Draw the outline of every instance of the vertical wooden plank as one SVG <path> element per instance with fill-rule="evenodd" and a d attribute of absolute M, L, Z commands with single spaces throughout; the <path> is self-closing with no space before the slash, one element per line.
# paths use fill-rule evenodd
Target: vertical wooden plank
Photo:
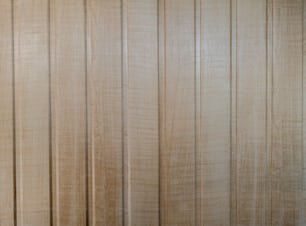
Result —
<path fill-rule="evenodd" d="M 89 180 L 89 199 L 90 225 L 94 226 L 99 225 L 112 225 L 117 226 L 122 225 L 122 139 L 122 135 L 121 80 L 121 0 L 116 0 L 112 1 L 106 0 L 89 0 L 87 8 L 87 19 L 88 35 L 87 44 L 88 54 L 87 58 L 88 66 L 88 88 L 89 154 L 89 171 L 90 175 Z"/>
<path fill-rule="evenodd" d="M 159 178 L 158 159 L 159 155 L 158 122 L 158 47 L 157 39 L 158 35 L 157 30 L 157 6 L 158 2 L 155 0 L 128 0 L 127 5 L 127 45 L 128 49 L 127 56 L 127 71 L 128 75 L 126 105 L 127 103 L 127 112 L 125 112 L 127 121 L 127 151 L 127 158 L 126 160 L 128 169 L 125 176 L 128 181 L 127 190 L 127 210 L 128 218 L 125 225 L 150 225 L 154 226 L 159 224 L 158 208 L 159 188 Z"/>
<path fill-rule="evenodd" d="M 82 226 L 86 225 L 86 121 L 86 71 L 85 46 L 85 15 L 84 0 L 51 0 L 51 58 L 52 102 L 52 136 L 53 158 L 53 222 L 55 226 Z"/>
<path fill-rule="evenodd" d="M 0 73 L 0 145 L 0 187 L 0 226 L 14 226 L 14 160 L 13 154 L 14 152 L 13 124 L 13 69 L 12 64 L 13 60 L 12 49 L 12 5 L 10 0 L 0 0 Z"/>
<path fill-rule="evenodd" d="M 200 115 L 197 123 L 200 127 L 198 137 L 197 162 L 197 182 L 199 195 L 198 198 L 198 225 L 230 225 L 230 84 L 230 2 L 226 0 L 202 0 L 200 6 L 201 20 L 200 33 L 201 41 L 200 52 L 201 56 L 200 63 L 200 108 Z"/>
<path fill-rule="evenodd" d="M 300 211 L 300 206 L 303 182 L 302 178 L 303 167 L 302 148 L 302 102 L 302 89 L 303 85 L 302 74 L 302 63 L 303 59 L 302 44 L 302 40 L 303 4 L 301 0 L 275 0 L 273 12 L 273 100 L 272 149 L 272 170 L 273 175 L 272 182 L 272 225 L 303 225 L 302 221 L 305 216 L 305 210 Z"/>
<path fill-rule="evenodd" d="M 161 74 L 160 87 L 162 91 L 161 112 L 161 197 L 161 225 L 195 225 L 195 120 L 195 28 L 194 19 L 195 15 L 194 0 L 166 0 L 164 7 L 164 47 L 159 51 L 164 51 L 164 74 Z"/>
<path fill-rule="evenodd" d="M 265 206 L 268 193 L 266 190 L 268 182 L 266 150 L 266 58 L 266 0 L 252 1 L 253 0 L 237 1 L 237 88 L 237 162 L 237 222 L 238 225 L 266 225 L 266 216 L 267 212 Z"/>
<path fill-rule="evenodd" d="M 50 225 L 49 154 L 49 63 L 49 59 L 48 0 L 27 0 L 25 1 L 14 1 L 14 17 L 15 71 L 16 123 L 16 146 L 17 202 L 17 225 L 45 226 Z"/>

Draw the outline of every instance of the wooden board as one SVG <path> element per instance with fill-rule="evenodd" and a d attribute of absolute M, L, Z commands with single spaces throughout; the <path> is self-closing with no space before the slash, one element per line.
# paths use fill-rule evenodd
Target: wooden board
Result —
<path fill-rule="evenodd" d="M 126 144 L 126 156 L 125 163 L 127 166 L 124 178 L 128 181 L 126 189 L 127 198 L 126 221 L 126 225 L 158 225 L 159 219 L 159 167 L 158 163 L 159 153 L 158 126 L 158 47 L 157 2 L 156 0 L 129 0 L 127 3 L 127 37 L 127 79 L 125 96 L 124 100 L 126 105 L 125 115 L 127 135 Z"/>
<path fill-rule="evenodd" d="M 197 194 L 197 221 L 198 225 L 230 225 L 230 85 L 230 5 L 228 1 L 222 0 L 201 0 L 200 5 L 196 5 L 199 10 L 199 25 L 197 33 L 200 37 L 200 43 L 196 45 L 200 52 L 200 69 L 199 67 L 200 76 L 197 82 L 198 86 L 197 107 L 199 110 L 196 124 L 198 128 L 197 133 Z"/>
<path fill-rule="evenodd" d="M 52 176 L 53 182 L 53 224 L 56 226 L 86 226 L 87 219 L 86 168 L 87 155 L 86 140 L 86 65 L 85 30 L 85 9 L 83 0 L 51 0 L 51 12 L 50 16 L 51 26 L 50 37 L 51 35 L 51 66 L 52 120 L 52 150 L 53 158 L 52 162 L 53 172 Z"/>
<path fill-rule="evenodd" d="M 122 98 L 121 71 L 121 9 L 120 0 L 111 1 L 107 0 L 89 0 L 87 7 L 87 48 L 88 52 L 87 56 L 88 70 L 88 106 L 89 146 L 89 202 L 89 207 L 90 225 L 112 225 L 117 226 L 122 225 L 122 191 L 123 187 L 122 180 Z"/>
<path fill-rule="evenodd" d="M 303 35 L 303 5 L 301 0 L 280 0 L 273 2 L 273 80 L 272 94 L 273 96 L 272 115 L 272 205 L 272 225 L 303 225 L 306 216 L 305 211 L 300 205 L 303 189 L 303 177 L 302 134 L 303 128 L 302 121 L 303 91 L 302 93 L 303 81 L 303 71 L 302 67 L 303 63 L 303 47 L 302 43 Z"/>
<path fill-rule="evenodd" d="M 17 225 L 46 226 L 50 225 L 50 217 L 49 152 L 49 70 L 48 5 L 48 0 L 26 0 L 26 1 L 14 1 L 14 43 L 16 47 L 14 54 L 15 67 L 16 129 L 16 157 L 17 201 Z"/>
<path fill-rule="evenodd" d="M 161 119 L 160 123 L 161 129 L 161 170 L 161 195 L 160 199 L 161 205 L 161 221 L 162 225 L 195 225 L 195 189 L 195 97 L 195 44 L 194 1 L 190 0 L 166 0 L 163 7 L 164 13 L 159 14 L 163 17 L 164 41 L 164 45 L 160 50 L 163 54 L 161 63 L 164 69 L 160 80 L 161 100 L 160 106 L 161 110 Z"/>
<path fill-rule="evenodd" d="M 267 81 L 266 68 L 267 63 L 266 34 L 266 0 L 255 1 L 248 0 L 237 2 L 237 22 L 236 52 L 237 56 L 236 87 L 236 108 L 237 114 L 236 128 L 237 135 L 236 164 L 236 187 L 237 201 L 237 225 L 266 225 L 270 213 L 266 208 L 266 199 L 270 200 L 268 193 L 267 186 L 269 183 L 269 177 L 267 169 L 266 130 L 266 115 Z"/>
<path fill-rule="evenodd" d="M 13 118 L 13 57 L 12 22 L 12 5 L 10 0 L 0 0 L 0 74 L 0 226 L 10 226 L 14 225 L 14 210 L 15 206 L 14 193 L 14 139 L 13 125 L 14 127 Z"/>

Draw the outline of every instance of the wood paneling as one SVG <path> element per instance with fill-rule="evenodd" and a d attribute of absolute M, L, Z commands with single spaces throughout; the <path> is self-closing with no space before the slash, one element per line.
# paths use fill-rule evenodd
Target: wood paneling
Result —
<path fill-rule="evenodd" d="M 158 225 L 159 218 L 158 214 L 159 208 L 159 168 L 158 163 L 159 151 L 158 128 L 158 50 L 157 4 L 157 0 L 128 0 L 126 11 L 127 20 L 126 35 L 127 40 L 126 44 L 127 52 L 126 59 L 127 65 L 124 101 L 126 106 L 124 114 L 126 115 L 125 120 L 126 131 L 125 160 L 126 169 L 124 178 L 127 182 L 125 183 L 126 197 L 125 225 L 133 226 L 134 225 Z"/>
<path fill-rule="evenodd" d="M 12 22 L 12 4 L 10 0 L 0 0 L 0 226 L 10 226 L 14 225 L 14 209 L 15 205 L 14 194 L 14 141 L 13 126 L 14 128 L 13 115 L 13 57 Z"/>
<path fill-rule="evenodd" d="M 273 97 L 272 112 L 272 177 L 272 225 L 303 225 L 306 216 L 304 207 L 301 206 L 303 190 L 303 132 L 302 116 L 303 98 L 303 71 L 302 67 L 303 63 L 303 47 L 302 43 L 303 39 L 303 5 L 302 1 L 296 0 L 293 1 L 283 0 L 274 1 L 273 12 L 273 81 L 272 93 Z"/>
<path fill-rule="evenodd" d="M 121 73 L 121 11 L 120 0 L 111 1 L 105 0 L 89 0 L 87 7 L 87 47 L 88 53 L 87 58 L 88 80 L 88 114 L 89 170 L 89 199 L 90 225 L 122 225 L 122 144 L 122 96 Z"/>
<path fill-rule="evenodd" d="M 305 16 L 305 0 L 63 0 L 0 0 L 0 226 L 95 226 L 180 225 L 184 226 L 215 225 L 306 225 L 305 114 L 304 76 Z"/>
<path fill-rule="evenodd" d="M 15 81 L 16 137 L 16 147 L 17 211 L 17 225 L 44 226 L 48 226 L 50 222 L 49 157 L 49 59 L 48 16 L 48 1 L 42 0 L 14 1 L 14 43 L 16 47 L 14 48 L 15 64 Z M 29 5 L 33 7 L 26 7 Z"/>
<path fill-rule="evenodd" d="M 195 129 L 195 34 L 195 24 L 194 20 L 195 14 L 195 8 L 194 1 L 190 0 L 166 0 L 164 6 L 164 22 L 162 26 L 164 27 L 164 47 L 159 50 L 164 52 L 164 73 L 161 74 L 160 85 L 160 89 L 163 90 L 160 104 L 161 118 L 160 124 L 161 128 L 160 132 L 161 142 L 161 195 L 160 199 L 161 203 L 161 221 L 162 225 L 195 225 Z"/>
<path fill-rule="evenodd" d="M 200 49 L 200 76 L 197 82 L 200 85 L 197 87 L 199 96 L 197 102 L 199 113 L 196 124 L 199 127 L 197 135 L 197 179 L 197 216 L 199 225 L 230 225 L 230 45 L 230 2 L 225 0 L 201 0 L 200 5 L 200 11 L 197 17 L 200 17 L 200 26 L 199 28 L 200 42 L 197 48 Z"/>
<path fill-rule="evenodd" d="M 266 140 L 266 63 L 266 0 L 255 1 L 247 0 L 245 1 L 237 1 L 236 55 L 237 59 L 236 82 L 237 85 L 236 90 L 236 109 L 237 113 L 236 130 L 237 131 L 236 166 L 237 182 L 236 180 L 237 225 L 266 225 L 266 217 L 270 214 L 265 208 L 268 193 L 266 186 L 268 184 Z"/>
<path fill-rule="evenodd" d="M 85 6 L 83 0 L 51 0 L 51 12 L 50 16 L 51 28 L 50 34 L 51 40 L 51 82 L 52 103 L 51 107 L 52 111 L 52 163 L 53 171 L 52 175 L 53 183 L 53 224 L 56 226 L 85 226 L 87 220 L 86 169 L 87 152 L 86 143 L 86 72 L 85 23 Z"/>

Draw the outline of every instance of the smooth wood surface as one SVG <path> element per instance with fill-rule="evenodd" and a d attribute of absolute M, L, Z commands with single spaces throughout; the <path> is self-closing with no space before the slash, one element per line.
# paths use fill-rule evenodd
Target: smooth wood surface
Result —
<path fill-rule="evenodd" d="M 124 177 L 127 181 L 125 188 L 127 191 L 126 203 L 127 207 L 125 221 L 125 225 L 133 226 L 134 225 L 158 225 L 159 219 L 159 160 L 159 149 L 158 128 L 159 124 L 158 117 L 159 112 L 158 105 L 158 32 L 157 19 L 158 13 L 157 9 L 158 3 L 156 0 L 129 0 L 127 3 L 127 31 L 126 35 L 127 39 L 127 81 L 125 89 L 126 93 L 124 100 L 126 106 L 124 114 L 125 114 L 127 137 L 126 142 L 126 155 L 125 164 L 127 164 L 127 170 Z"/>
<path fill-rule="evenodd" d="M 85 226 L 87 219 L 86 171 L 87 150 L 86 143 L 86 95 L 86 69 L 85 26 L 85 6 L 83 0 L 51 0 L 51 12 L 50 16 L 51 28 L 50 34 L 51 40 L 51 82 L 52 103 L 51 107 L 52 111 L 52 165 L 53 169 L 52 178 L 53 192 L 52 190 L 53 204 L 53 225 L 58 226 Z"/>
<path fill-rule="evenodd" d="M 237 14 L 236 21 L 237 25 L 236 48 L 237 65 L 236 78 L 236 94 L 236 108 L 237 114 L 236 129 L 237 133 L 236 166 L 237 181 L 236 183 L 237 221 L 237 225 L 265 225 L 269 212 L 265 209 L 266 199 L 270 199 L 266 188 L 268 183 L 266 140 L 266 81 L 267 77 L 266 72 L 266 19 L 266 0 L 261 0 L 257 1 L 247 0 L 245 1 L 237 1 Z"/>
<path fill-rule="evenodd" d="M 14 225 L 14 210 L 15 206 L 14 193 L 14 138 L 13 132 L 14 128 L 13 115 L 13 62 L 12 17 L 12 4 L 10 0 L 0 0 L 0 226 L 10 226 Z"/>
<path fill-rule="evenodd" d="M 119 0 L 114 1 L 102 0 L 89 0 L 87 7 L 87 47 L 88 53 L 87 58 L 88 80 L 88 115 L 89 169 L 89 195 L 90 225 L 122 225 L 122 213 L 123 209 L 122 202 L 122 175 L 122 101 L 121 68 L 121 6 Z"/>
<path fill-rule="evenodd" d="M 240 226 L 249 225 L 302 226 L 306 224 L 305 115 L 305 43 L 305 0 L 45 0 L 0 0 L 0 226 L 171 226 Z"/>
<path fill-rule="evenodd" d="M 195 199 L 196 195 L 195 178 L 195 77 L 195 24 L 194 20 L 195 14 L 194 10 L 195 8 L 194 1 L 188 0 L 166 0 L 164 6 L 164 48 L 159 51 L 164 51 L 164 74 L 161 74 L 160 86 L 163 91 L 160 104 L 161 112 L 161 119 L 160 123 L 161 129 L 161 176 L 161 221 L 162 225 L 195 225 Z"/>
<path fill-rule="evenodd" d="M 16 147 L 17 211 L 17 225 L 46 226 L 50 225 L 50 217 L 49 152 L 49 57 L 48 50 L 49 46 L 48 37 L 48 1 L 42 0 L 14 1 L 14 44 L 19 47 L 14 48 L 15 76 L 15 85 L 16 133 Z M 31 4 L 33 7 L 26 7 Z"/>
<path fill-rule="evenodd" d="M 273 91 L 272 137 L 272 225 L 302 225 L 305 220 L 305 209 L 300 204 L 303 200 L 303 147 L 303 126 L 302 122 L 303 92 L 303 30 L 303 2 L 298 0 L 292 1 L 284 0 L 274 1 L 273 20 Z"/>
<path fill-rule="evenodd" d="M 199 115 L 196 124 L 199 128 L 197 135 L 197 148 L 196 152 L 197 170 L 197 219 L 198 225 L 230 225 L 230 100 L 230 45 L 230 2 L 223 0 L 201 0 L 200 5 L 200 13 L 196 16 L 200 18 L 200 44 L 196 46 L 200 51 L 200 76 L 198 81 L 199 85 L 197 88 L 199 94 L 197 103 L 199 110 Z"/>

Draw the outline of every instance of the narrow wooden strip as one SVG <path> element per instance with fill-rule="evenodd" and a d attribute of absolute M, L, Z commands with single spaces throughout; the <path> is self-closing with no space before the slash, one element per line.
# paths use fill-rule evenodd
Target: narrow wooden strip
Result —
<path fill-rule="evenodd" d="M 122 59 L 121 76 L 121 80 L 122 92 L 121 90 L 122 100 L 121 102 L 122 106 L 122 136 L 123 172 L 122 176 L 123 182 L 123 226 L 130 225 L 131 220 L 129 212 L 131 208 L 130 203 L 131 205 L 130 195 L 129 197 L 130 191 L 130 185 L 129 166 L 128 137 L 128 117 L 127 119 L 128 111 L 128 82 L 129 78 L 128 69 L 128 35 L 127 31 L 128 21 L 128 0 L 121 0 L 121 40 L 122 44 L 121 51 L 122 56 L 121 61 Z"/>
<path fill-rule="evenodd" d="M 127 137 L 127 146 L 128 158 L 126 163 L 128 168 L 127 180 L 129 181 L 128 196 L 128 210 L 129 220 L 126 225 L 158 225 L 158 126 L 158 75 L 157 28 L 157 0 L 129 0 L 127 6 L 127 34 L 128 58 L 127 67 L 129 78 L 127 82 L 127 96 L 126 103 L 128 108 L 126 114 L 128 136 Z"/>
<path fill-rule="evenodd" d="M 197 168 L 198 166 L 198 191 L 201 195 L 198 201 L 199 203 L 199 225 L 230 225 L 230 100 L 230 88 L 231 84 L 230 77 L 230 50 L 231 46 L 230 39 L 230 2 L 226 0 L 202 0 L 200 9 L 201 11 L 201 31 L 200 35 L 201 45 L 200 51 L 201 56 L 200 63 L 201 67 L 200 74 L 200 117 L 197 123 L 200 127 L 198 143 Z"/>
<path fill-rule="evenodd" d="M 267 163 L 266 152 L 266 56 L 266 0 L 262 0 L 254 1 L 250 0 L 240 1 L 237 5 L 237 86 L 237 141 L 237 178 L 239 178 L 237 185 L 237 210 L 238 212 L 237 225 L 264 225 L 266 221 L 266 211 L 265 207 L 266 191 L 266 187 L 268 180 L 266 167 Z"/>
<path fill-rule="evenodd" d="M 195 47 L 194 0 L 166 0 L 164 8 L 165 12 L 164 31 L 165 71 L 162 97 L 161 110 L 163 117 L 161 121 L 161 197 L 162 225 L 195 225 L 195 121 Z"/>
<path fill-rule="evenodd" d="M 51 0 L 51 12 L 50 16 L 51 26 L 51 69 L 52 91 L 52 136 L 53 158 L 53 224 L 56 226 L 86 226 L 86 218 L 86 159 L 86 74 L 85 41 L 84 2 L 81 0 Z"/>
<path fill-rule="evenodd" d="M 106 226 L 111 225 L 118 226 L 122 225 L 122 161 L 122 134 L 121 83 L 121 4 L 120 0 L 108 1 L 110 0 L 88 0 L 87 13 L 87 45 L 88 89 L 89 145 L 89 207 L 90 225 L 95 226 Z"/>
<path fill-rule="evenodd" d="M 302 111 L 303 115 L 303 132 L 302 130 L 303 136 L 303 154 L 302 152 L 303 158 L 303 165 L 302 163 L 303 169 L 303 179 L 302 177 L 303 185 L 303 190 L 302 197 L 300 205 L 300 215 L 301 213 L 300 224 L 302 225 L 306 225 L 306 11 L 305 13 L 306 8 L 306 4 L 305 0 L 303 0 L 303 69 L 302 67 L 303 73 L 303 89 L 302 87 L 303 95 L 303 107 Z"/>
<path fill-rule="evenodd" d="M 158 0 L 158 7 L 158 78 L 159 112 L 159 226 L 162 226 L 162 221 L 165 215 L 162 208 L 162 179 L 162 151 L 164 147 L 163 136 L 165 133 L 165 126 L 167 126 L 163 123 L 165 120 L 164 102 L 165 92 L 165 71 L 166 67 L 165 62 L 165 40 L 166 42 L 165 35 L 165 0 Z"/>
<path fill-rule="evenodd" d="M 230 181 L 231 185 L 230 184 L 231 190 L 230 188 L 231 193 L 230 216 L 230 225 L 233 226 L 237 225 L 237 184 L 238 180 L 237 175 L 237 151 L 236 153 L 237 147 L 237 0 L 231 0 L 230 12 L 231 16 L 231 38 L 230 36 L 231 42 L 231 66 L 230 64 L 231 70 L 231 103 L 230 105 L 231 111 L 230 115 L 231 121 L 230 125 L 231 129 L 230 131 L 231 135 L 231 161 L 230 165 L 231 171 Z"/>
<path fill-rule="evenodd" d="M 266 211 L 266 216 L 265 214 L 266 221 L 266 225 L 272 225 L 271 217 L 272 209 L 271 205 L 272 203 L 272 166 L 271 162 L 272 158 L 272 125 L 273 119 L 272 115 L 273 97 L 273 0 L 267 0 L 266 13 L 266 21 L 267 19 L 266 28 L 266 65 L 267 63 L 266 70 L 267 70 L 266 75 L 266 167 L 268 178 L 267 176 L 266 191 L 266 207 L 265 205 Z"/>
<path fill-rule="evenodd" d="M 15 65 L 16 131 L 16 153 L 17 197 L 17 219 L 18 225 L 45 226 L 50 225 L 49 174 L 49 94 L 48 89 L 49 85 L 48 22 L 48 0 L 27 0 L 25 1 L 14 1 L 14 23 Z"/>
<path fill-rule="evenodd" d="M 0 0 L 0 73 L 0 145 L 0 187 L 1 185 L 0 194 L 0 226 L 10 226 L 14 225 L 14 158 L 13 156 L 14 152 L 13 123 L 13 75 L 12 34 L 12 0 Z"/>
<path fill-rule="evenodd" d="M 302 40 L 303 5 L 301 0 L 279 0 L 273 2 L 273 99 L 272 146 L 272 171 L 273 175 L 272 182 L 272 225 L 303 225 L 302 222 L 305 215 L 305 211 L 301 213 L 299 204 L 302 196 L 302 177 L 303 173 L 302 142 L 302 118 L 303 94 L 302 90 L 303 74 L 302 67 L 303 63 Z"/>

